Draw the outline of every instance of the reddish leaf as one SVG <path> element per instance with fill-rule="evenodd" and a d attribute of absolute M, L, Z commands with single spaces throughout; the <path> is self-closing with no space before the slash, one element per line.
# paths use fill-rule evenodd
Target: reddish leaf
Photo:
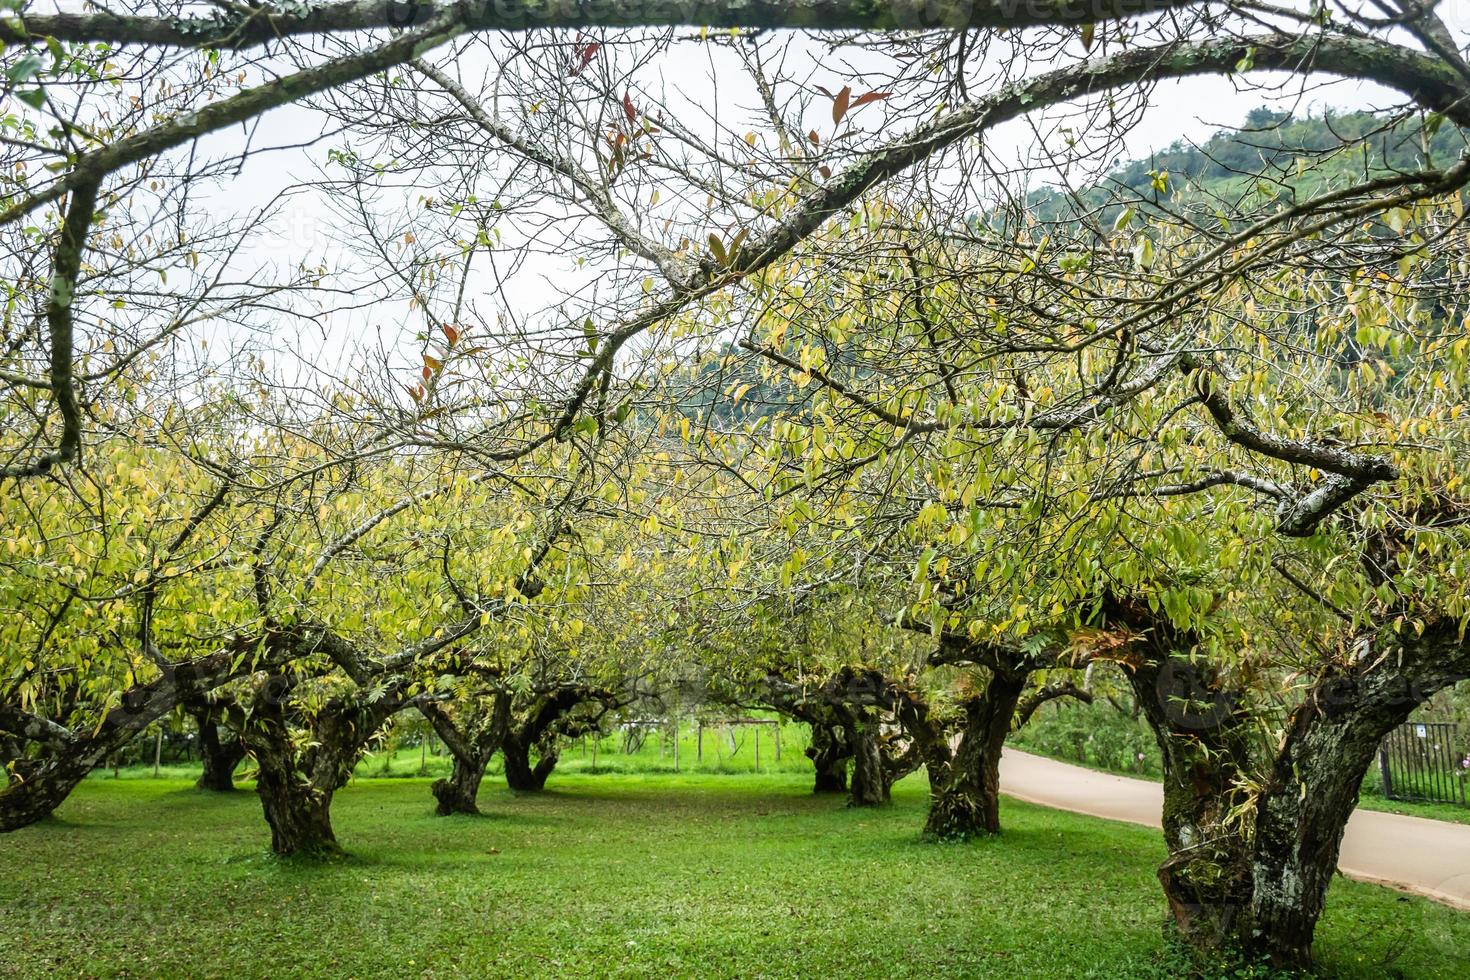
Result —
<path fill-rule="evenodd" d="M 851 86 L 845 86 L 833 99 L 832 117 L 834 124 L 840 124 L 849 110 L 851 97 Z"/>
<path fill-rule="evenodd" d="M 824 179 L 831 177 L 832 173 L 831 168 L 825 164 L 818 167 L 818 171 Z"/>
<path fill-rule="evenodd" d="M 814 145 L 820 145 L 820 136 L 815 130 L 811 130 L 807 135 L 810 142 Z"/>
<path fill-rule="evenodd" d="M 454 346 L 458 341 L 460 337 L 460 331 L 454 325 L 444 324 L 443 331 L 450 346 Z"/>
<path fill-rule="evenodd" d="M 864 105 L 889 98 L 892 92 L 869 92 L 852 101 L 851 108 L 855 109 Z"/>
<path fill-rule="evenodd" d="M 424 366 L 421 372 L 423 378 L 425 382 L 431 381 L 433 376 L 433 372 L 428 366 Z"/>
<path fill-rule="evenodd" d="M 630 124 L 636 122 L 637 114 L 629 93 L 625 91 L 622 104 L 625 115 Z"/>
<path fill-rule="evenodd" d="M 596 56 L 601 44 L 597 42 L 589 42 L 576 49 L 577 62 L 571 70 L 568 77 L 573 77 L 579 75 L 591 62 Z"/>
<path fill-rule="evenodd" d="M 422 385 L 406 386 L 410 396 L 415 402 L 419 402 L 423 399 L 425 392 Z"/>

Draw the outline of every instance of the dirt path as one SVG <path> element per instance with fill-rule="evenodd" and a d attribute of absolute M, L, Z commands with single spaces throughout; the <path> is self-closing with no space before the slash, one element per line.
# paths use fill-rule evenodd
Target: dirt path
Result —
<path fill-rule="evenodd" d="M 1340 856 L 1340 870 L 1353 878 L 1384 884 L 1470 911 L 1470 825 L 1358 809 L 1349 822 Z M 1006 748 L 1001 765 L 1002 793 L 1028 802 L 1100 817 L 1159 827 L 1163 788 L 1154 782 L 1106 774 Z"/>

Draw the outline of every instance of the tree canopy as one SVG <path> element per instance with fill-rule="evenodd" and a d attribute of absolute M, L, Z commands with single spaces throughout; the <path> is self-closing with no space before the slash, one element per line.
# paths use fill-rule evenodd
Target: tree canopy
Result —
<path fill-rule="evenodd" d="M 881 804 L 895 778 L 926 768 L 935 838 L 998 832 L 998 758 L 1007 735 L 1046 701 L 1127 686 L 1159 741 L 1166 775 L 1164 890 L 1178 930 L 1201 946 L 1242 943 L 1285 963 L 1304 963 L 1357 787 L 1381 739 L 1430 697 L 1470 675 L 1466 398 L 1470 377 L 1465 216 L 1470 61 L 1432 5 L 1202 3 L 885 5 L 819 0 L 690 7 L 349 3 L 209 7 L 164 3 L 59 13 L 13 4 L 0 19 L 6 115 L 0 121 L 0 246 L 10 282 L 0 344 L 3 622 L 0 626 L 0 829 L 47 816 L 92 768 L 157 720 L 181 710 L 233 735 L 259 766 L 258 789 L 277 853 L 337 853 L 330 799 L 399 712 L 419 711 L 454 751 L 455 775 L 434 788 L 441 812 L 471 812 L 489 756 L 501 752 L 514 788 L 539 790 L 568 738 L 687 703 L 756 706 L 811 724 L 817 789 L 848 787 L 854 805 Z M 1218 78 L 1273 101 L 1234 131 L 1127 160 L 1133 135 L 1178 80 Z M 1289 105 L 1331 79 L 1374 88 L 1395 105 L 1316 115 Z M 320 223 L 307 243 L 279 232 L 303 208 Z M 290 151 L 312 173 L 283 179 L 271 163 Z"/>

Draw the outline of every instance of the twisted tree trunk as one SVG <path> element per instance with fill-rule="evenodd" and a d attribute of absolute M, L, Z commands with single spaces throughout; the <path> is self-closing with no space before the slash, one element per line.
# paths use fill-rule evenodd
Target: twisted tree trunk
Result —
<path fill-rule="evenodd" d="M 964 705 L 965 725 L 958 746 L 937 780 L 931 777 L 932 796 L 924 836 L 935 839 L 964 839 L 974 836 L 1000 833 L 1001 827 L 999 809 L 999 763 L 1029 672 L 991 669 L 991 676 L 982 693 L 967 700 Z"/>
<path fill-rule="evenodd" d="M 852 807 L 878 806 L 890 801 L 890 783 L 887 777 L 880 742 L 879 724 L 877 720 L 856 715 L 847 727 L 849 741 L 853 748 L 853 765 L 848 803 Z"/>
<path fill-rule="evenodd" d="M 206 712 L 196 715 L 199 731 L 200 749 L 203 771 L 196 783 L 198 789 L 219 792 L 229 792 L 235 789 L 233 778 L 234 771 L 247 754 L 245 744 L 239 736 L 232 733 L 222 739 L 220 726 L 211 713 Z"/>
<path fill-rule="evenodd" d="M 192 661 L 165 665 L 159 677 L 123 691 L 118 705 L 74 732 L 61 723 L 0 703 L 0 728 L 15 738 L 38 747 L 39 751 L 0 792 L 0 832 L 10 832 L 48 817 L 94 767 L 182 702 L 200 698 L 227 681 L 258 668 L 279 663 L 293 654 L 295 635 L 269 629 L 262 634 L 238 637 L 224 648 Z M 263 649 L 264 657 L 253 655 Z"/>
<path fill-rule="evenodd" d="M 488 757 L 481 759 L 464 759 L 454 756 L 451 775 L 435 781 L 431 786 L 431 792 L 437 802 L 436 813 L 441 816 L 457 814 L 478 815 L 477 796 L 488 762 Z"/>
<path fill-rule="evenodd" d="M 1246 718 L 1209 664 L 1198 663 L 1166 646 L 1151 649 L 1129 674 L 1129 682 L 1160 747 L 1163 761 L 1164 799 L 1162 822 L 1168 856 L 1158 873 L 1178 934 L 1195 947 L 1212 950 L 1238 943 L 1248 927 L 1252 889 L 1249 856 L 1240 821 L 1231 817 L 1241 779 L 1249 765 Z"/>
<path fill-rule="evenodd" d="M 543 790 L 547 779 L 559 761 L 559 751 L 544 738 L 538 746 L 539 758 L 533 766 L 530 761 L 530 752 L 533 746 L 516 734 L 510 734 L 505 740 L 502 747 L 506 781 L 509 788 L 519 792 L 538 792 Z"/>
<path fill-rule="evenodd" d="M 811 743 L 804 753 L 812 760 L 815 769 L 814 794 L 846 793 L 848 762 L 853 754 L 841 725 L 833 723 L 812 722 L 811 727 Z"/>
<path fill-rule="evenodd" d="M 48 818 L 106 754 L 105 750 L 98 753 L 86 752 L 74 756 L 54 758 L 37 764 L 21 767 L 12 781 L 0 791 L 0 832 L 10 832 Z"/>
<path fill-rule="evenodd" d="M 279 856 L 329 858 L 343 855 L 331 825 L 330 808 L 335 791 L 345 785 L 369 744 L 391 716 L 406 705 L 407 679 L 397 679 L 370 701 L 357 696 L 333 697 L 309 715 L 286 709 L 288 697 L 298 678 L 275 674 L 261 687 L 255 698 L 248 725 L 241 725 L 242 735 L 258 764 L 257 793 L 272 834 L 272 851 Z M 291 723 L 308 728 L 310 737 L 303 745 L 292 739 Z"/>
<path fill-rule="evenodd" d="M 505 733 L 502 748 L 507 785 L 514 791 L 539 793 L 559 760 L 559 740 L 563 737 L 575 737 L 600 731 L 600 718 L 619 703 L 619 698 L 609 691 L 575 685 L 561 686 L 536 698 L 520 724 L 509 725 Z M 570 716 L 577 707 L 591 701 L 601 706 L 594 716 L 574 719 Z M 538 760 L 534 766 L 529 762 L 532 748 L 538 752 Z"/>
<path fill-rule="evenodd" d="M 1315 926 L 1323 910 L 1348 820 L 1357 803 L 1361 783 L 1384 737 L 1409 719 L 1411 712 L 1435 694 L 1470 675 L 1470 645 L 1459 637 L 1459 625 L 1451 620 L 1428 624 L 1422 632 L 1394 637 L 1393 659 L 1361 655 L 1353 665 L 1321 675 L 1291 717 L 1258 803 L 1251 867 L 1253 888 L 1249 945 L 1281 967 L 1309 965 Z"/>
<path fill-rule="evenodd" d="M 431 723 L 453 756 L 453 768 L 449 778 L 437 780 L 430 788 L 437 801 L 437 813 L 442 816 L 457 814 L 478 815 L 477 793 L 490 759 L 503 745 L 508 729 L 511 695 L 502 691 L 494 696 L 492 709 L 488 718 L 477 719 L 468 704 L 455 712 L 433 702 L 421 706 L 420 710 Z"/>

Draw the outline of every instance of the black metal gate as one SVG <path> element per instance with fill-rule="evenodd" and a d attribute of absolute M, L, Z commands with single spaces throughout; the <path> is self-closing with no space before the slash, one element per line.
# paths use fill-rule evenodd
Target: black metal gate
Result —
<path fill-rule="evenodd" d="M 1458 737 L 1457 725 L 1449 723 L 1409 722 L 1390 733 L 1380 746 L 1379 767 L 1384 796 L 1389 799 L 1412 802 L 1467 804 L 1466 782 L 1470 775 L 1464 764 L 1467 754 Z"/>

